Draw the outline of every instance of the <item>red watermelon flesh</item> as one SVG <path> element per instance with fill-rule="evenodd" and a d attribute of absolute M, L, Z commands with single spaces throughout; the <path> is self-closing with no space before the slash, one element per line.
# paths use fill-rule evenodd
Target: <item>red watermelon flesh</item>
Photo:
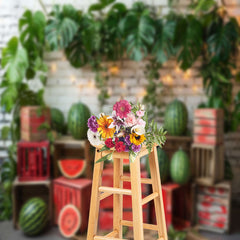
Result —
<path fill-rule="evenodd" d="M 81 216 L 79 211 L 74 205 L 70 204 L 69 204 L 62 208 L 62 209 L 59 215 L 58 222 L 58 224 L 60 232 L 64 237 L 69 238 L 75 235 L 78 230 L 79 230 L 81 223 Z"/>
<path fill-rule="evenodd" d="M 65 159 L 67 160 L 62 160 L 58 161 L 58 165 L 60 170 L 64 177 L 72 179 L 82 176 L 85 171 L 86 165 L 86 161 L 81 159 Z"/>

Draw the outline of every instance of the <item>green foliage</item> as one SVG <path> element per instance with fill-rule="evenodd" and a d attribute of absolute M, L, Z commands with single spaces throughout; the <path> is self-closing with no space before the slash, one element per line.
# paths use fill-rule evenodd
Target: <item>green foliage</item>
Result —
<path fill-rule="evenodd" d="M 5 76 L 4 76 L 9 83 L 14 83 L 22 81 L 24 77 L 29 64 L 28 62 L 27 51 L 23 48 L 20 46 L 19 41 L 16 37 L 12 37 L 14 38 L 11 38 L 7 45 L 2 51 L 2 68 L 6 71 Z"/>
<path fill-rule="evenodd" d="M 123 45 L 126 45 L 126 50 L 129 57 L 135 61 L 139 61 L 143 59 L 143 57 L 147 56 L 148 52 L 148 48 L 153 44 L 154 40 L 155 29 L 153 24 L 153 20 L 150 16 L 150 12 L 149 11 L 142 2 L 136 2 L 126 16 L 120 23 L 120 30 L 125 40 Z"/>
<path fill-rule="evenodd" d="M 10 127 L 8 126 L 4 126 L 1 130 L 1 139 L 5 141 L 6 140 L 9 138 L 10 131 Z"/>
<path fill-rule="evenodd" d="M 185 231 L 176 231 L 173 227 L 172 225 L 171 225 L 168 230 L 168 239 L 171 240 L 186 240 L 187 234 Z"/>
<path fill-rule="evenodd" d="M 203 35 L 202 27 L 201 23 L 192 15 L 189 15 L 185 17 L 179 17 L 177 22 L 176 24 L 174 42 L 176 47 L 180 48 L 178 55 L 178 61 L 182 65 L 180 65 L 183 70 L 186 70 L 192 66 L 192 65 L 197 59 L 200 56 L 203 42 L 202 39 L 202 33 Z"/>
<path fill-rule="evenodd" d="M 47 25 L 45 29 L 46 31 L 46 40 L 52 50 L 57 50 L 62 49 L 67 47 L 68 45 L 73 39 L 78 30 L 79 25 L 77 21 L 79 20 L 78 17 L 79 14 L 73 6 L 69 5 L 63 5 L 62 9 L 59 5 L 58 5 L 53 6 L 53 10 L 50 15 L 50 18 Z"/>

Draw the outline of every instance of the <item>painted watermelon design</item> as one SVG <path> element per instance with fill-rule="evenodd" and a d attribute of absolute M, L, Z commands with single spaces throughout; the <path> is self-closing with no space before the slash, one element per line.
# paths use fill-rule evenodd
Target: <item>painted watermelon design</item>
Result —
<path fill-rule="evenodd" d="M 52 108 L 50 109 L 51 111 L 51 128 L 56 131 L 60 133 L 64 133 L 65 131 L 65 122 L 63 113 L 58 109 L 56 108 Z"/>
<path fill-rule="evenodd" d="M 48 213 L 47 204 L 40 198 L 33 198 L 29 200 L 23 205 L 23 206 L 20 212 L 19 223 L 20 227 L 25 234 L 31 236 L 36 235 L 42 232 L 42 231 L 45 227 L 48 219 Z"/>
<path fill-rule="evenodd" d="M 168 157 L 165 151 L 159 147 L 157 147 L 158 163 L 159 161 L 159 168 L 161 180 L 162 183 L 166 182 L 169 176 L 170 165 Z M 147 156 L 146 163 L 146 168 L 150 177 L 151 174 L 150 173 L 149 161 L 149 158 Z"/>
<path fill-rule="evenodd" d="M 179 136 L 183 135 L 186 131 L 187 127 L 188 115 L 187 109 L 184 103 L 176 99 L 168 105 L 165 112 L 164 121 L 164 126 L 166 130 L 167 130 L 169 134 L 175 136 Z"/>
<path fill-rule="evenodd" d="M 179 151 L 175 152 L 171 160 L 170 167 L 170 174 L 173 181 L 179 184 L 184 184 L 188 182 L 190 175 L 190 162 L 188 157 L 186 153 L 182 150 L 177 150 Z"/>
<path fill-rule="evenodd" d="M 87 132 L 88 128 L 87 123 L 89 117 L 90 119 L 91 114 L 89 109 L 85 104 L 81 103 L 75 103 L 77 104 L 73 104 L 68 114 L 68 129 L 71 134 L 74 138 L 79 140 L 88 138 L 87 137 Z"/>
<path fill-rule="evenodd" d="M 129 159 L 123 159 L 123 171 L 125 172 L 129 172 L 130 170 L 130 164 Z"/>
<path fill-rule="evenodd" d="M 81 225 L 81 216 L 79 211 L 74 205 L 70 204 L 69 204 L 62 208 L 62 209 L 60 212 L 58 220 L 58 224 L 60 232 L 64 237 L 68 238 L 72 237 L 76 234 L 79 229 Z"/>
<path fill-rule="evenodd" d="M 86 166 L 86 162 L 85 160 L 77 159 L 65 159 L 67 160 L 62 160 L 58 161 L 58 165 L 61 172 L 63 176 L 70 179 L 74 179 L 81 176 L 85 172 Z"/>

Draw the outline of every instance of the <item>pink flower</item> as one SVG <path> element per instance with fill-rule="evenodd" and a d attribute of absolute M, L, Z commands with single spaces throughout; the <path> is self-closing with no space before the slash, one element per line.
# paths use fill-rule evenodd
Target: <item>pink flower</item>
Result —
<path fill-rule="evenodd" d="M 146 123 L 143 119 L 139 118 L 137 120 L 137 124 L 145 128 Z"/>
<path fill-rule="evenodd" d="M 120 141 L 115 143 L 115 148 L 117 152 L 121 152 L 125 151 L 125 147 L 126 148 L 123 142 Z"/>
<path fill-rule="evenodd" d="M 145 112 L 141 110 L 140 110 L 136 112 L 136 115 L 139 117 L 143 117 Z"/>
<path fill-rule="evenodd" d="M 126 118 L 125 123 L 126 126 L 129 127 L 130 127 L 136 124 L 137 122 L 135 115 L 133 113 L 129 113 Z"/>
<path fill-rule="evenodd" d="M 114 110 L 116 111 L 116 115 L 120 117 L 121 118 L 126 118 L 128 113 L 131 111 L 131 107 L 130 103 L 126 100 L 120 100 L 120 101 L 115 103 L 113 107 L 113 111 Z"/>

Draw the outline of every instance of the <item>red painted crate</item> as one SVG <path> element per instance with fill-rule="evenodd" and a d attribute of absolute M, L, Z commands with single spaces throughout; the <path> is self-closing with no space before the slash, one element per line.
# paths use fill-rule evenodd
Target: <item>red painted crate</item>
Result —
<path fill-rule="evenodd" d="M 99 215 L 99 229 L 103 231 L 113 230 L 113 211 L 111 210 L 100 210 Z M 125 211 L 127 210 L 123 211 L 123 220 L 132 221 L 132 211 Z M 143 222 L 148 222 L 148 212 L 146 208 L 144 211 L 143 209 Z"/>
<path fill-rule="evenodd" d="M 105 186 L 109 187 L 113 187 L 113 168 L 112 168 L 108 166 L 107 168 L 103 170 L 102 179 L 102 185 Z M 103 209 L 112 209 L 113 207 L 113 196 L 109 196 L 108 198 L 103 199 L 100 203 L 100 208 Z M 123 208 L 126 209 L 131 209 L 132 207 L 132 201 L 131 196 L 128 196 L 124 195 L 123 198 Z M 149 191 L 148 189 L 148 185 L 146 184 L 142 184 L 142 191 L 143 197 L 147 196 Z M 123 188 L 127 189 L 131 189 L 131 183 L 129 182 L 124 182 L 123 184 Z M 147 176 L 147 172 L 146 171 L 142 171 L 141 173 L 141 177 L 144 178 L 148 177 Z M 130 176 L 130 173 L 124 173 L 124 176 Z M 147 208 L 147 204 L 143 205 L 143 208 Z"/>
<path fill-rule="evenodd" d="M 162 184 L 162 191 L 163 201 L 164 205 L 165 217 L 167 228 L 171 225 L 172 225 L 177 229 L 181 230 L 185 228 L 190 227 L 191 223 L 191 205 L 190 188 L 188 185 L 184 186 L 181 186 L 175 183 L 165 183 L 167 184 Z M 155 210 L 153 204 L 152 205 L 151 213 L 152 217 L 151 218 L 154 224 L 156 223 Z"/>
<path fill-rule="evenodd" d="M 67 179 L 63 177 L 62 177 L 55 179 L 53 182 L 53 187 L 54 215 L 54 220 L 55 224 L 58 224 L 58 217 L 61 210 L 64 206 L 68 204 L 72 204 L 76 206 L 78 208 L 81 215 L 82 222 L 80 228 L 80 232 L 84 232 L 87 228 L 89 211 L 90 203 L 91 189 L 92 181 L 88 179 Z"/>
<path fill-rule="evenodd" d="M 27 141 L 42 141 L 47 139 L 47 133 L 46 129 L 41 129 L 40 131 L 39 127 L 43 124 L 47 124 L 50 126 L 51 115 L 50 114 L 50 109 L 48 108 L 41 109 L 41 107 L 37 106 L 26 106 L 28 107 L 23 107 L 22 106 L 20 115 L 21 117 L 21 139 Z"/>
<path fill-rule="evenodd" d="M 17 154 L 18 155 L 17 164 L 18 180 L 21 181 L 39 181 L 48 179 L 50 176 L 50 155 L 49 142 L 45 141 L 41 142 L 28 142 L 22 141 L 18 143 L 18 147 Z"/>
<path fill-rule="evenodd" d="M 194 133 L 194 143 L 200 143 L 205 144 L 216 145 L 222 143 L 223 143 L 224 137 L 224 129 L 223 120 L 224 114 L 222 109 L 196 109 L 194 115 L 194 127 L 193 131 Z"/>

